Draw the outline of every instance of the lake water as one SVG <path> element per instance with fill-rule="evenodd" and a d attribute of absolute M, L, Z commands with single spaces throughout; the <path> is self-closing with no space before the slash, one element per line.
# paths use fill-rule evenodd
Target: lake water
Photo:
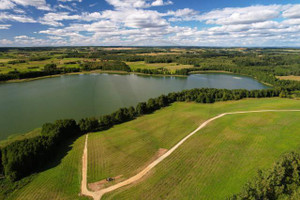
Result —
<path fill-rule="evenodd" d="M 249 77 L 227 74 L 210 74 L 197 74 L 186 77 L 170 77 L 148 76 L 129 75 L 95 74 L 68 75 L 52 78 L 43 79 L 29 82 L 11 83 L 0 84 L 0 140 L 8 137 L 9 135 L 27 132 L 41 126 L 44 122 L 52 122 L 57 119 L 72 118 L 77 120 L 85 117 L 94 116 L 98 116 L 111 113 L 121 107 L 135 106 L 138 102 L 145 101 L 152 97 L 156 97 L 162 94 L 187 89 L 209 87 L 207 88 L 248 89 L 263 89 L 268 87 Z"/>

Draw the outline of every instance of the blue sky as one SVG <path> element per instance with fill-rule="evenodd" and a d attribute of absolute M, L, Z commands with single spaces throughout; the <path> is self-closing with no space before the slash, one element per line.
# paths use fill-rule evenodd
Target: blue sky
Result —
<path fill-rule="evenodd" d="M 280 47 L 285 46 L 300 47 L 300 1 L 282 0 L 273 1 L 263 0 L 214 0 L 210 1 L 198 0 L 0 0 L 0 46 L 73 46 L 78 45 L 111 46 L 177 45 L 190 46 L 269 46 Z"/>

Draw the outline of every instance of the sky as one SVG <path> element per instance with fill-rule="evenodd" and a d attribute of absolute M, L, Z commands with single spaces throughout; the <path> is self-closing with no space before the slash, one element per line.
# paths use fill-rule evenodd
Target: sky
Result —
<path fill-rule="evenodd" d="M 275 1 L 265 0 L 168 0 L 0 0 L 0 46 L 208 46 L 231 47 L 300 47 L 300 0 L 279 0 Z"/>

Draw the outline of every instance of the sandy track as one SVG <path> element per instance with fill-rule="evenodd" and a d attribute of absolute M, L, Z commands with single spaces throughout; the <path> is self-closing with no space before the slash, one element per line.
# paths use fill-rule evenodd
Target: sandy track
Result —
<path fill-rule="evenodd" d="M 250 113 L 273 112 L 300 112 L 300 110 L 259 110 L 255 111 L 243 111 L 231 112 L 220 114 L 214 117 L 209 119 L 203 123 L 196 129 L 181 140 L 174 146 L 171 149 L 151 163 L 144 169 L 140 172 L 134 176 L 128 179 L 107 188 L 102 189 L 98 191 L 93 192 L 88 190 L 87 185 L 87 161 L 88 163 L 87 155 L 88 157 L 87 150 L 87 145 L 88 135 L 86 135 L 85 144 L 84 150 L 82 158 L 82 172 L 81 191 L 82 195 L 89 196 L 93 198 L 95 200 L 100 200 L 103 195 L 110 192 L 122 187 L 133 183 L 137 181 L 147 174 L 148 172 L 162 161 L 169 156 L 181 145 L 189 138 L 197 132 L 206 126 L 211 122 L 226 115 L 241 114 Z"/>

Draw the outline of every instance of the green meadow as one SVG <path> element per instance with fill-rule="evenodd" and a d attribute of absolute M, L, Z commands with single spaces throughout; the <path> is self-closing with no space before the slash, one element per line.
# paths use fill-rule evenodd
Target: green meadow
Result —
<path fill-rule="evenodd" d="M 280 113 L 259 113 L 232 115 L 221 118 L 213 122 L 190 138 L 184 144 L 139 182 L 119 189 L 104 196 L 104 199 L 224 199 L 229 196 L 240 191 L 242 186 L 255 175 L 257 170 L 270 167 L 283 153 L 291 151 L 298 151 L 300 146 L 299 123 L 300 113 L 284 112 Z M 300 109 L 300 101 L 289 99 L 272 98 L 270 99 L 249 99 L 237 101 L 220 102 L 213 104 L 201 104 L 181 102 L 175 103 L 152 114 L 140 117 L 132 121 L 114 127 L 108 130 L 89 134 L 88 147 L 88 183 L 100 181 L 108 177 L 121 176 L 117 180 L 108 184 L 110 185 L 128 178 L 135 174 L 156 158 L 160 148 L 169 149 L 206 120 L 221 113 L 239 111 L 273 109 Z M 78 195 L 80 191 L 81 171 L 81 159 L 84 143 L 84 135 L 70 145 L 69 149 L 62 159 L 52 167 L 33 176 L 32 181 L 22 188 L 10 195 L 8 199 L 86 199 Z"/>

